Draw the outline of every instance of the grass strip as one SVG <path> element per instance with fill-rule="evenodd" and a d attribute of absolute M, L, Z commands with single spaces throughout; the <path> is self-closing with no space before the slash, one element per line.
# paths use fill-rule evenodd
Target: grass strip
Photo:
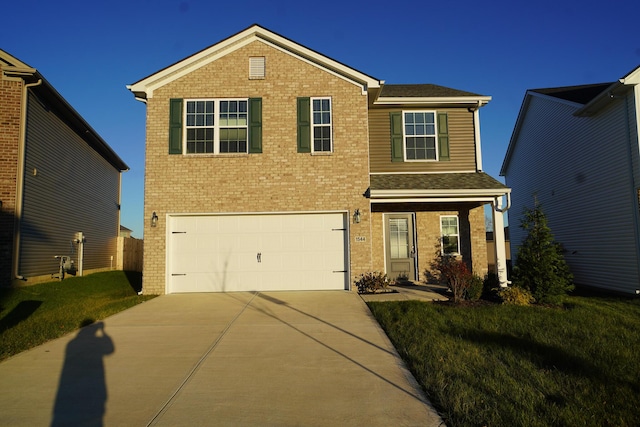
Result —
<path fill-rule="evenodd" d="M 141 274 L 133 272 L 112 271 L 97 273 L 82 277 L 73 277 L 60 281 L 55 281 L 29 286 L 9 288 L 0 288 L 0 361 L 28 349 L 77 330 L 86 321 L 98 321 L 145 301 L 155 297 L 137 294 L 141 287 Z"/>
<path fill-rule="evenodd" d="M 640 395 L 640 300 L 602 297 L 569 297 L 563 307 L 487 305 L 470 307 L 413 301 L 369 303 L 370 309 L 449 426 L 568 426 L 572 425 L 625 426 L 637 425 L 639 414 L 637 400 Z"/>

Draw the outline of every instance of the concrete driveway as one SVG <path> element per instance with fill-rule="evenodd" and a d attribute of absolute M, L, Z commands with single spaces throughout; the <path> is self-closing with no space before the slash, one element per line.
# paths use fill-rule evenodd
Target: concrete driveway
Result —
<path fill-rule="evenodd" d="M 432 408 L 361 298 L 355 293 L 343 291 L 187 294 L 161 296 L 63 338 L 55 340 L 0 363 L 0 425 L 21 426 L 94 425 L 117 426 L 206 426 L 212 425 L 281 426 L 439 426 L 443 421 Z"/>

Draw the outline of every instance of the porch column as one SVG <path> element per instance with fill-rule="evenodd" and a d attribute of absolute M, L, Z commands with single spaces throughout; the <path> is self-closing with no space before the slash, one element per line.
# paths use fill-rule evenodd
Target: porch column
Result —
<path fill-rule="evenodd" d="M 500 287 L 505 287 L 509 284 L 507 276 L 506 250 L 505 246 L 504 223 L 503 213 L 506 211 L 502 209 L 502 197 L 496 197 L 492 203 L 492 211 L 494 235 L 496 267 L 496 271 L 498 278 Z"/>

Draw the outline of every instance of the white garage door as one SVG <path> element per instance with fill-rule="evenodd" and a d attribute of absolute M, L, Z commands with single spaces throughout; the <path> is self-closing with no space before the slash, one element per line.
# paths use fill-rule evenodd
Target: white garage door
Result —
<path fill-rule="evenodd" d="M 338 213 L 300 214 L 220 215 L 174 216 L 169 217 L 169 227 L 167 254 L 168 276 L 167 293 L 243 291 L 348 289 L 346 214 Z"/>

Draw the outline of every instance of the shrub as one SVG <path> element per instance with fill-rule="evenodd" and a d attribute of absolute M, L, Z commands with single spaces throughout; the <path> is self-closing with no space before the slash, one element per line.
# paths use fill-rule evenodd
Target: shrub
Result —
<path fill-rule="evenodd" d="M 354 283 L 358 289 L 358 293 L 374 293 L 380 290 L 386 289 L 389 285 L 389 280 L 386 274 L 378 272 L 366 272 L 368 273 L 361 274 L 358 279 Z"/>
<path fill-rule="evenodd" d="M 439 255 L 432 265 L 433 269 L 439 273 L 439 278 L 440 282 L 447 285 L 453 293 L 453 302 L 458 302 L 462 300 L 466 297 L 466 293 L 473 276 L 469 270 L 465 262 L 455 256 L 443 255 Z"/>
<path fill-rule="evenodd" d="M 503 304 L 518 305 L 529 305 L 535 302 L 535 300 L 531 293 L 527 290 L 523 288 L 517 287 L 507 287 L 499 290 L 498 293 L 500 297 Z"/>
<path fill-rule="evenodd" d="M 546 217 L 540 206 L 536 204 L 534 209 L 525 209 L 520 227 L 529 232 L 519 248 L 513 274 L 514 285 L 529 290 L 539 303 L 558 303 L 567 292 L 573 289 L 573 277 L 564 259 L 560 244 L 555 241 L 548 225 Z"/>
<path fill-rule="evenodd" d="M 470 277 L 468 285 L 465 292 L 465 299 L 472 301 L 476 301 L 480 299 L 483 293 L 484 281 L 481 277 L 474 274 Z"/>

